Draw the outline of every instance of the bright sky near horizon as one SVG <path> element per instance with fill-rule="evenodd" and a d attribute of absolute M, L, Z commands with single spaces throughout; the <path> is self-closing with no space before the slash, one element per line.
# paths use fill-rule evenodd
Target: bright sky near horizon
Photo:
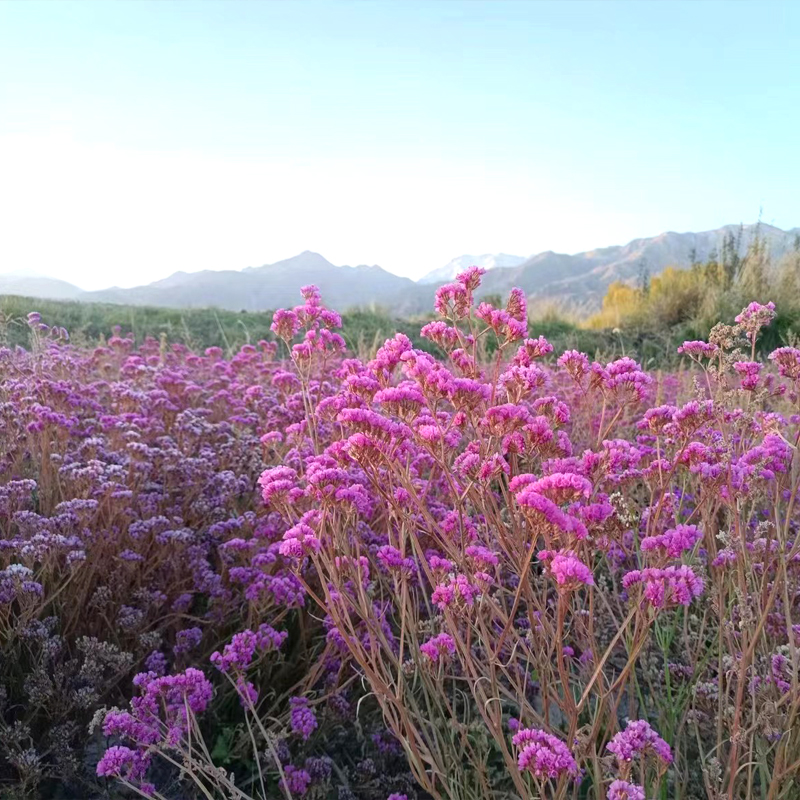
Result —
<path fill-rule="evenodd" d="M 144 284 L 179 270 L 234 269 L 277 261 L 310 248 L 337 264 L 373 264 L 415 278 L 463 253 L 503 252 L 524 255 L 546 250 L 574 252 L 671 230 L 702 230 L 758 218 L 785 228 L 800 225 L 800 2 L 614 2 L 302 1 L 2 1 L 0 14 L 0 272 L 35 271 L 91 288 Z"/>

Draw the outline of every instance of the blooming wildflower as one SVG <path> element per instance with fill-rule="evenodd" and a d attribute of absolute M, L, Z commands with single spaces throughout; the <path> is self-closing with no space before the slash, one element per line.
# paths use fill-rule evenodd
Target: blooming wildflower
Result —
<path fill-rule="evenodd" d="M 311 775 L 305 769 L 299 768 L 289 764 L 283 768 L 284 777 L 281 780 L 282 788 L 292 796 L 305 796 L 312 781 Z"/>
<path fill-rule="evenodd" d="M 779 372 L 782 377 L 786 377 L 794 381 L 800 380 L 800 349 L 789 347 L 781 347 L 772 352 L 768 357 L 778 365 Z"/>
<path fill-rule="evenodd" d="M 471 298 L 470 294 L 464 286 L 460 283 L 450 283 L 439 287 L 436 291 L 434 305 L 435 310 L 442 316 L 447 318 L 462 319 L 468 315 L 470 306 Z"/>
<path fill-rule="evenodd" d="M 497 555 L 488 549 L 480 545 L 470 545 L 465 550 L 465 554 L 478 564 L 490 566 L 496 566 L 499 562 Z"/>
<path fill-rule="evenodd" d="M 258 699 L 258 692 L 252 682 L 246 680 L 241 676 L 239 676 L 236 681 L 236 689 L 240 699 L 241 705 L 245 708 L 256 703 Z"/>
<path fill-rule="evenodd" d="M 589 371 L 589 360 L 586 355 L 575 350 L 567 350 L 557 359 L 557 364 L 565 369 L 574 380 L 579 382 Z"/>
<path fill-rule="evenodd" d="M 449 634 L 445 633 L 441 633 L 419 646 L 420 650 L 430 661 L 435 662 L 455 653 L 456 647 L 455 642 Z"/>
<path fill-rule="evenodd" d="M 644 585 L 643 598 L 648 601 L 652 607 L 659 609 L 677 605 L 689 606 L 693 599 L 701 595 L 704 588 L 703 579 L 696 575 L 690 567 L 683 565 L 679 567 L 671 566 L 662 569 L 652 568 L 630 571 L 623 578 L 623 585 L 626 590 L 639 583 Z"/>
<path fill-rule="evenodd" d="M 274 333 L 282 339 L 289 340 L 293 338 L 300 330 L 300 321 L 297 315 L 293 311 L 285 309 L 278 309 L 274 314 L 271 328 Z"/>
<path fill-rule="evenodd" d="M 288 530 L 284 535 L 279 550 L 280 554 L 288 557 L 299 558 L 306 554 L 319 552 L 321 544 L 314 531 L 310 526 L 301 522 Z"/>
<path fill-rule="evenodd" d="M 172 651 L 176 655 L 187 652 L 198 646 L 202 638 L 202 630 L 198 626 L 178 631 L 176 635 L 176 643 Z"/>
<path fill-rule="evenodd" d="M 661 550 L 669 557 L 678 558 L 682 553 L 692 550 L 702 537 L 700 530 L 694 525 L 679 525 L 674 528 L 667 530 L 663 534 L 645 537 L 641 542 L 641 550 L 646 551 Z"/>
<path fill-rule="evenodd" d="M 132 764 L 136 756 L 136 752 L 125 746 L 113 746 L 107 749 L 97 765 L 96 771 L 98 776 L 105 777 L 116 777 L 120 776 L 125 768 Z"/>
<path fill-rule="evenodd" d="M 702 341 L 684 341 L 682 345 L 677 348 L 678 354 L 685 354 L 699 358 L 701 357 L 710 358 L 719 351 L 719 347 L 715 344 Z"/>
<path fill-rule="evenodd" d="M 592 483 L 583 476 L 573 473 L 566 473 L 556 472 L 539 479 L 529 484 L 527 490 L 543 495 L 559 505 L 583 497 L 588 498 L 592 490 Z"/>
<path fill-rule="evenodd" d="M 308 740 L 318 725 L 316 714 L 309 704 L 307 698 L 301 697 L 292 697 L 290 701 L 291 710 L 290 715 L 290 725 L 293 732 L 297 734 L 304 740 Z"/>
<path fill-rule="evenodd" d="M 748 361 L 746 362 L 738 362 L 734 363 L 734 368 L 741 378 L 741 389 L 753 391 L 758 385 L 759 376 L 762 365 L 757 362 Z"/>
<path fill-rule="evenodd" d="M 386 569 L 390 571 L 395 570 L 409 572 L 413 570 L 415 565 L 413 559 L 409 557 L 403 558 L 399 550 L 389 545 L 384 545 L 378 549 L 377 558 Z"/>
<path fill-rule="evenodd" d="M 525 367 L 530 366 L 533 360 L 539 359 L 552 352 L 553 352 L 553 347 L 542 335 L 536 339 L 528 338 L 521 343 L 514 357 L 513 362 L 516 365 Z"/>
<path fill-rule="evenodd" d="M 765 305 L 756 302 L 752 302 L 735 317 L 735 321 L 744 329 L 749 340 L 754 342 L 761 327 L 769 325 L 776 315 L 774 302 L 769 302 Z"/>
<path fill-rule="evenodd" d="M 436 586 L 431 596 L 431 601 L 442 610 L 456 603 L 460 602 L 467 606 L 473 606 L 476 597 L 480 594 L 480 587 L 473 585 L 465 575 L 459 574 L 449 579 L 448 583 L 441 583 Z"/>
<path fill-rule="evenodd" d="M 577 557 L 573 551 L 555 551 L 543 550 L 538 553 L 537 558 L 546 563 L 548 571 L 555 579 L 559 587 L 566 590 L 575 589 L 582 585 L 594 586 L 594 580 L 591 570 Z"/>
<path fill-rule="evenodd" d="M 517 502 L 525 512 L 539 519 L 548 523 L 556 529 L 568 534 L 579 530 L 579 521 L 562 511 L 553 501 L 533 490 L 531 485 L 523 487 L 515 496 Z"/>
<path fill-rule="evenodd" d="M 429 339 L 446 351 L 452 350 L 456 346 L 459 341 L 459 335 L 457 329 L 448 325 L 444 321 L 438 320 L 427 324 L 420 330 L 420 335 Z"/>
<path fill-rule="evenodd" d="M 607 745 L 607 750 L 615 755 L 619 763 L 625 762 L 629 763 L 635 758 L 645 755 L 652 754 L 660 761 L 664 768 L 672 763 L 673 757 L 669 746 L 652 728 L 646 720 L 633 720 L 628 722 L 625 730 L 618 732 Z"/>
<path fill-rule="evenodd" d="M 472 292 L 480 285 L 482 276 L 486 273 L 486 269 L 474 265 L 469 267 L 462 272 L 456 275 L 455 281 L 463 286 L 467 291 Z"/>
<path fill-rule="evenodd" d="M 608 788 L 607 800 L 646 800 L 644 789 L 640 786 L 623 780 L 614 780 Z"/>
<path fill-rule="evenodd" d="M 512 742 L 518 749 L 518 765 L 520 770 L 529 772 L 539 778 L 557 779 L 563 776 L 577 777 L 578 773 L 577 765 L 566 744 L 551 734 L 539 729 L 521 729 L 512 737 Z"/>

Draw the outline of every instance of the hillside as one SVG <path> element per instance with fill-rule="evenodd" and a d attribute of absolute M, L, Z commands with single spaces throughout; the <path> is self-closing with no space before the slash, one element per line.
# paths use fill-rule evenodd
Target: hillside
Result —
<path fill-rule="evenodd" d="M 62 280 L 32 276 L 0 276 L 0 293 L 62 299 L 175 308 L 214 308 L 254 312 L 296 304 L 301 285 L 317 284 L 329 306 L 341 309 L 375 306 L 389 308 L 394 315 L 409 316 L 429 312 L 437 285 L 452 279 L 459 270 L 476 263 L 489 269 L 477 296 L 507 293 L 514 285 L 523 289 L 530 298 L 557 298 L 589 311 L 597 309 L 608 286 L 614 281 L 633 282 L 644 272 L 654 277 L 670 266 L 682 268 L 722 250 L 726 238 L 742 256 L 758 235 L 766 242 L 774 261 L 799 245 L 800 227 L 786 231 L 765 224 L 753 225 L 729 225 L 712 231 L 683 233 L 667 232 L 654 237 L 636 239 L 625 245 L 600 248 L 570 255 L 548 251 L 524 259 L 503 254 L 459 257 L 415 282 L 376 266 L 336 266 L 317 253 L 307 251 L 286 260 L 241 270 L 180 271 L 147 285 L 86 292 Z"/>

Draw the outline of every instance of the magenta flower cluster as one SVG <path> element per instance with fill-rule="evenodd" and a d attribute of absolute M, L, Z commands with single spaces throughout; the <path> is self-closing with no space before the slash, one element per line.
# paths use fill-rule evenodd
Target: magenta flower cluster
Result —
<path fill-rule="evenodd" d="M 691 761 L 698 751 L 715 753 L 727 796 L 743 797 L 748 779 L 762 796 L 783 796 L 799 754 L 791 730 L 797 716 L 800 573 L 797 445 L 800 422 L 800 351 L 784 346 L 760 361 L 760 333 L 776 314 L 773 304 L 752 303 L 731 326 L 680 347 L 686 369 L 674 374 L 647 371 L 629 355 L 602 363 L 574 349 L 557 355 L 544 337 L 530 335 L 524 293 L 493 302 L 474 267 L 436 291 L 437 318 L 424 326 L 422 347 L 400 333 L 361 359 L 346 351 L 338 314 L 325 307 L 317 289 L 304 286 L 302 304 L 274 313 L 274 341 L 248 345 L 228 355 L 116 334 L 88 351 L 33 317 L 31 351 L 2 349 L 0 527 L 0 634 L 15 666 L 2 687 L 6 730 L 20 739 L 0 776 L 27 774 L 26 725 L 46 744 L 39 756 L 53 770 L 63 737 L 77 743 L 80 734 L 52 724 L 70 702 L 80 720 L 112 701 L 124 707 L 101 714 L 105 746 L 96 774 L 126 781 L 144 792 L 172 766 L 197 758 L 198 730 L 234 760 L 254 745 L 257 753 L 230 768 L 252 776 L 257 764 L 267 793 L 383 800 L 417 796 L 458 797 L 455 786 L 505 796 L 586 794 L 587 800 L 644 800 L 688 779 L 696 796 L 704 790 Z M 222 797 L 230 773 L 208 767 Z M 620 730 L 624 713 L 639 716 Z"/>

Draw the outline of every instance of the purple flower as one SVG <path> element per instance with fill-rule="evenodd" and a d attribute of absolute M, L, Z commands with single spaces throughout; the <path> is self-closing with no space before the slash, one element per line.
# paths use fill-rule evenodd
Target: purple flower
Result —
<path fill-rule="evenodd" d="M 136 752 L 128 747 L 122 746 L 113 746 L 108 748 L 98 763 L 96 770 L 98 776 L 105 777 L 118 777 L 122 775 L 123 771 L 133 763 L 136 757 Z"/>
<path fill-rule="evenodd" d="M 431 661 L 435 663 L 442 659 L 453 655 L 456 650 L 455 640 L 448 633 L 441 633 L 419 646 L 421 652 Z"/>
<path fill-rule="evenodd" d="M 607 800 L 646 800 L 644 789 L 640 786 L 623 780 L 615 780 L 609 787 L 607 795 Z"/>
<path fill-rule="evenodd" d="M 283 787 L 290 795 L 301 796 L 305 795 L 312 781 L 311 775 L 304 769 L 296 767 L 291 764 L 283 767 L 284 777 L 281 781 Z"/>
<path fill-rule="evenodd" d="M 566 590 L 575 589 L 583 585 L 594 586 L 594 580 L 591 570 L 581 561 L 573 551 L 555 551 L 543 550 L 538 553 L 537 558 L 546 563 L 548 571 L 555 579 L 559 587 Z"/>
<path fill-rule="evenodd" d="M 689 606 L 692 601 L 703 593 L 704 585 L 703 579 L 696 575 L 690 567 L 683 565 L 679 567 L 672 566 L 661 569 L 651 568 L 629 571 L 623 578 L 623 585 L 626 590 L 638 584 L 644 584 L 643 596 L 653 608 L 660 609 L 677 605 Z"/>
<path fill-rule="evenodd" d="M 646 720 L 633 720 L 628 722 L 625 730 L 617 733 L 607 745 L 607 750 L 615 755 L 618 761 L 630 763 L 636 758 L 650 754 L 656 757 L 665 767 L 672 763 L 673 759 L 671 749 L 667 743 L 653 730 Z"/>
<path fill-rule="evenodd" d="M 702 539 L 702 534 L 696 525 L 678 525 L 674 528 L 669 529 L 662 534 L 646 537 L 641 540 L 641 550 L 646 551 L 652 551 L 659 550 L 669 557 L 676 558 L 680 557 L 682 553 L 692 550 L 697 543 Z"/>
<path fill-rule="evenodd" d="M 290 725 L 293 732 L 297 734 L 304 740 L 308 740 L 318 725 L 317 719 L 314 710 L 310 708 L 308 700 L 303 697 L 294 697 L 290 699 L 291 712 L 290 710 Z"/>
<path fill-rule="evenodd" d="M 563 776 L 577 777 L 578 773 L 577 765 L 566 744 L 556 737 L 540 729 L 521 729 L 512 737 L 512 742 L 518 749 L 518 765 L 520 770 L 530 772 L 535 776 L 551 779 L 557 779 Z"/>

